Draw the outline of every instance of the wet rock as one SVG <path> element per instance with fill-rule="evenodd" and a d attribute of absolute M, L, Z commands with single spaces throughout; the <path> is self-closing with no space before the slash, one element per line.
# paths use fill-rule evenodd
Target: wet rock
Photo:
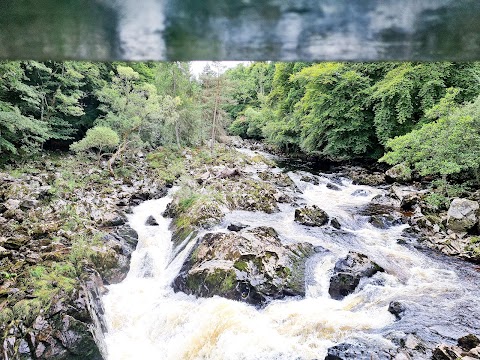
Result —
<path fill-rule="evenodd" d="M 357 197 L 365 197 L 369 196 L 369 192 L 366 190 L 362 189 L 358 189 L 354 191 L 351 195 Z"/>
<path fill-rule="evenodd" d="M 458 232 L 465 232 L 469 230 L 475 226 L 478 222 L 478 218 L 479 206 L 478 202 L 466 199 L 457 198 L 452 201 L 448 210 L 448 214 L 447 227 L 451 230 Z"/>
<path fill-rule="evenodd" d="M 412 180 L 412 173 L 410 168 L 407 164 L 403 163 L 394 166 L 386 171 L 385 173 L 387 180 L 394 182 L 404 183 L 409 182 Z"/>
<path fill-rule="evenodd" d="M 445 345 L 440 345 L 440 346 L 436 348 L 433 352 L 431 360 L 454 360 L 463 359 L 463 358 L 460 352 L 452 347 L 449 347 Z"/>
<path fill-rule="evenodd" d="M 401 319 L 402 316 L 406 309 L 405 305 L 397 301 L 393 301 L 389 303 L 388 311 L 392 314 L 396 316 L 397 320 Z"/>
<path fill-rule="evenodd" d="M 371 204 L 374 205 L 384 206 L 392 208 L 396 208 L 400 207 L 401 202 L 399 200 L 388 195 L 379 195 L 381 194 L 374 196 L 371 201 Z"/>
<path fill-rule="evenodd" d="M 464 350 L 465 351 L 469 351 L 476 347 L 480 346 L 480 339 L 476 336 L 472 334 L 470 334 L 465 336 L 458 339 L 458 346 Z"/>
<path fill-rule="evenodd" d="M 372 173 L 365 169 L 356 167 L 348 168 L 348 172 L 347 176 L 351 178 L 354 184 L 363 185 L 376 186 L 384 184 L 386 180 L 385 174 L 377 172 Z"/>
<path fill-rule="evenodd" d="M 258 174 L 259 178 L 265 181 L 267 181 L 279 187 L 289 187 L 295 189 L 296 189 L 296 187 L 293 181 L 287 174 L 283 173 L 274 173 L 270 171 L 263 171 Z"/>
<path fill-rule="evenodd" d="M 308 257 L 314 253 L 313 245 L 306 243 L 282 245 L 274 228 L 260 227 L 244 231 L 240 234 L 236 233 L 208 233 L 196 245 L 173 284 L 175 291 L 182 291 L 188 294 L 194 294 L 201 297 L 210 297 L 216 295 L 260 306 L 265 304 L 272 299 L 277 299 L 289 296 L 303 296 L 305 292 L 305 263 Z"/>
<path fill-rule="evenodd" d="M 369 224 L 370 223 L 375 227 L 381 229 L 387 229 L 393 226 L 401 225 L 403 222 L 401 218 L 392 214 L 385 214 L 383 215 L 372 215 L 369 220 Z"/>
<path fill-rule="evenodd" d="M 238 232 L 246 228 L 248 226 L 240 223 L 232 223 L 227 226 L 227 229 L 234 232 Z"/>
<path fill-rule="evenodd" d="M 150 226 L 157 226 L 159 225 L 155 218 L 151 215 L 147 218 L 147 219 L 145 223 L 145 225 Z"/>
<path fill-rule="evenodd" d="M 324 225 L 328 223 L 329 218 L 326 212 L 315 205 L 311 206 L 307 206 L 295 210 L 295 221 L 303 225 L 312 227 L 316 227 Z"/>
<path fill-rule="evenodd" d="M 330 222 L 330 225 L 336 229 L 337 229 L 337 230 L 341 228 L 341 224 L 340 223 L 336 218 L 332 218 Z"/>
<path fill-rule="evenodd" d="M 331 190 L 338 191 L 342 190 L 340 188 L 340 187 L 334 184 L 329 182 L 329 183 L 326 184 L 326 187 Z"/>
<path fill-rule="evenodd" d="M 311 183 L 314 185 L 318 185 L 319 184 L 319 180 L 316 177 L 312 176 L 305 175 L 300 178 L 301 181 Z"/>
<path fill-rule="evenodd" d="M 329 347 L 327 355 L 324 360 L 384 360 L 391 359 L 391 357 L 386 351 L 379 349 L 375 349 L 375 351 L 362 344 L 341 343 L 330 348 Z"/>
<path fill-rule="evenodd" d="M 329 295 L 334 299 L 341 300 L 346 296 L 354 292 L 362 278 L 367 278 L 372 276 L 376 273 L 385 271 L 379 265 L 372 261 L 365 255 L 350 251 L 346 257 L 337 261 L 334 268 L 333 275 L 330 279 Z"/>
<path fill-rule="evenodd" d="M 125 215 L 117 213 L 110 213 L 103 216 L 103 225 L 109 227 L 115 227 L 120 226 L 126 224 L 128 220 Z"/>
<path fill-rule="evenodd" d="M 476 335 L 470 334 L 465 336 L 458 339 L 458 346 L 450 346 L 443 344 L 438 346 L 434 351 L 431 360 L 454 360 L 463 359 L 467 360 L 474 359 L 480 359 L 480 340 Z"/>

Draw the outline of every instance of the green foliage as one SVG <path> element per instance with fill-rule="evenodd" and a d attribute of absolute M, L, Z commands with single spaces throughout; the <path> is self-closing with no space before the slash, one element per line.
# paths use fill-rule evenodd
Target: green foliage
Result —
<path fill-rule="evenodd" d="M 438 193 L 434 192 L 432 192 L 425 196 L 423 200 L 424 200 L 427 205 L 436 213 L 439 211 L 444 210 L 449 208 L 450 202 L 448 198 Z"/>
<path fill-rule="evenodd" d="M 266 124 L 273 115 L 267 108 L 260 109 L 256 109 L 248 107 L 245 111 L 243 116 L 241 116 L 231 124 L 229 128 L 229 132 L 233 135 L 239 136 L 243 138 L 255 139 L 259 140 L 263 138 L 263 130 Z"/>
<path fill-rule="evenodd" d="M 181 152 L 178 148 L 161 148 L 156 151 L 147 155 L 147 161 L 151 167 L 157 170 L 159 179 L 163 181 L 168 184 L 171 184 L 182 175 L 185 173 L 185 169 L 184 158 Z"/>
<path fill-rule="evenodd" d="M 440 175 L 445 176 L 470 170 L 478 180 L 478 172 L 480 164 L 480 134 L 478 130 L 480 126 L 480 97 L 473 102 L 457 108 L 444 106 L 449 102 L 448 98 L 452 96 L 453 91 L 450 91 L 442 102 L 428 114 L 437 113 L 441 116 L 438 120 L 427 124 L 403 136 L 399 136 L 387 142 L 387 146 L 392 150 L 379 159 L 390 164 L 396 164 L 405 161 L 422 175 Z"/>
<path fill-rule="evenodd" d="M 366 93 L 370 85 L 370 80 L 358 71 L 352 70 L 350 66 L 340 63 L 323 63 L 306 68 L 292 78 L 297 81 L 305 87 L 305 93 L 297 107 L 297 116 L 301 117 L 301 149 L 308 153 L 318 153 L 326 157 L 339 158 L 348 158 L 364 155 L 371 152 L 376 146 L 371 112 L 365 111 L 366 105 Z"/>
<path fill-rule="evenodd" d="M 101 154 L 103 150 L 113 150 L 119 145 L 120 139 L 116 132 L 111 129 L 107 127 L 97 126 L 88 130 L 85 137 L 81 140 L 71 145 L 70 149 L 76 152 L 82 152 L 94 148 L 98 149 L 99 154 Z"/>

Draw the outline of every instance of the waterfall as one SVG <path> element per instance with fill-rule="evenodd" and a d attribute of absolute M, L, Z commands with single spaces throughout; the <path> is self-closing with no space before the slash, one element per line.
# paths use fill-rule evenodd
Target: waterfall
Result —
<path fill-rule="evenodd" d="M 301 191 L 300 202 L 318 205 L 343 225 L 339 232 L 330 227 L 308 228 L 294 222 L 294 206 L 282 204 L 279 212 L 272 214 L 243 211 L 233 211 L 227 214 L 224 221 L 211 231 L 225 231 L 230 222 L 240 222 L 249 226 L 270 226 L 275 228 L 285 243 L 306 241 L 329 250 L 326 255 L 314 258 L 307 265 L 307 292 L 304 299 L 293 298 L 273 301 L 262 309 L 220 297 L 202 298 L 174 292 L 171 285 L 193 245 L 193 241 L 178 253 L 173 248 L 169 228 L 170 220 L 161 215 L 171 200 L 170 195 L 162 199 L 146 201 L 137 207 L 129 217 L 129 225 L 139 233 L 139 244 L 132 256 L 130 273 L 122 283 L 109 286 L 109 293 L 104 298 L 108 328 L 106 339 L 110 360 L 143 359 L 185 360 L 189 359 L 258 360 L 324 359 L 329 347 L 345 341 L 367 343 L 373 348 L 396 348 L 387 335 L 397 332 L 416 333 L 433 342 L 456 338 L 471 329 L 472 324 L 463 323 L 465 303 L 476 303 L 476 310 L 468 309 L 469 316 L 479 319 L 478 292 L 456 270 L 412 247 L 401 245 L 398 241 L 407 225 L 394 226 L 388 229 L 377 229 L 358 211 L 370 202 L 375 195 L 384 194 L 386 190 L 352 184 L 348 179 L 339 179 L 336 191 L 326 186 L 331 180 L 326 176 L 317 176 L 318 186 L 302 181 L 300 172 L 290 172 L 289 175 Z M 328 293 L 329 281 L 335 262 L 351 249 L 365 254 L 387 270 L 362 282 L 356 292 L 339 301 L 331 299 Z M 387 310 L 390 301 L 401 301 L 409 309 L 400 322 Z M 159 226 L 149 226 L 144 223 L 150 215 L 154 216 Z"/>

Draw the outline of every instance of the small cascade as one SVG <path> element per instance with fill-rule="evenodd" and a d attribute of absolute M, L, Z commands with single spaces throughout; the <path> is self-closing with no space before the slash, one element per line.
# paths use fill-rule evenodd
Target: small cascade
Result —
<path fill-rule="evenodd" d="M 138 206 L 129 217 L 129 225 L 139 233 L 139 244 L 132 256 L 130 273 L 122 283 L 109 286 L 109 293 L 104 298 L 108 331 L 106 338 L 110 360 L 140 359 L 191 360 L 197 359 L 228 360 L 301 360 L 324 359 L 330 346 L 346 341 L 355 341 L 384 349 L 397 347 L 385 336 L 394 332 L 417 333 L 425 339 L 436 343 L 461 336 L 480 328 L 479 291 L 474 289 L 475 278 L 469 283 L 453 268 L 413 248 L 398 244 L 406 225 L 395 225 L 387 229 L 380 229 L 370 224 L 360 210 L 366 206 L 374 196 L 384 194 L 384 190 L 367 186 L 354 185 L 349 180 L 340 178 L 331 186 L 332 177 L 311 175 L 318 179 L 318 184 L 302 181 L 303 172 L 289 172 L 298 189 L 299 205 L 317 205 L 339 221 L 341 228 L 335 229 L 329 225 L 319 228 L 309 228 L 294 222 L 294 206 L 281 204 L 279 212 L 271 214 L 243 211 L 233 211 L 227 214 L 223 222 L 211 231 L 225 231 L 229 223 L 240 223 L 247 226 L 269 226 L 275 228 L 284 242 L 307 242 L 325 248 L 325 252 L 316 255 L 307 262 L 307 292 L 304 299 L 294 298 L 274 301 L 262 309 L 219 297 L 205 299 L 174 292 L 171 286 L 195 241 L 188 241 L 174 249 L 171 241 L 170 220 L 161 215 L 172 197 L 147 201 Z M 330 278 L 336 261 L 351 250 L 363 253 L 386 270 L 360 282 L 356 292 L 339 301 L 331 299 L 328 292 Z M 409 310 L 399 322 L 388 310 L 391 301 L 401 301 Z M 468 315 L 479 321 L 461 322 L 467 315 L 464 310 L 466 303 L 477 305 L 468 307 Z M 146 226 L 146 219 L 153 215 L 159 226 Z"/>

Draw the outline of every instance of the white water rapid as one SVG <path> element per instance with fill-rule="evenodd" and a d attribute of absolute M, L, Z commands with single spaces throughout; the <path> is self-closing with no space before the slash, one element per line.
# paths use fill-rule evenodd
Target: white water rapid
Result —
<path fill-rule="evenodd" d="M 130 273 L 122 283 L 108 287 L 109 293 L 103 298 L 108 326 L 106 341 L 110 360 L 142 359 L 185 360 L 203 359 L 222 360 L 303 360 L 324 359 L 329 347 L 347 340 L 370 344 L 372 348 L 395 348 L 388 335 L 397 332 L 414 332 L 433 342 L 465 335 L 463 331 L 479 325 L 468 324 L 460 308 L 473 303 L 478 310 L 478 299 L 468 283 L 461 279 L 461 274 L 437 259 L 398 242 L 406 225 L 395 226 L 387 230 L 376 229 L 358 211 L 375 196 L 385 191 L 370 187 L 353 185 L 347 179 L 340 179 L 338 192 L 327 188 L 328 176 L 317 176 L 320 185 L 314 185 L 300 180 L 302 172 L 289 172 L 300 191 L 298 203 L 316 204 L 341 223 L 343 229 L 339 232 L 330 227 L 308 228 L 294 222 L 294 207 L 283 204 L 279 213 L 269 214 L 240 211 L 228 213 L 223 223 L 211 231 L 226 231 L 228 223 L 237 222 L 251 226 L 270 226 L 275 228 L 284 242 L 307 242 L 329 249 L 327 255 L 316 255 L 307 265 L 307 293 L 304 299 L 293 298 L 273 301 L 263 309 L 219 297 L 203 299 L 174 292 L 171 285 L 187 256 L 192 244 L 174 257 L 168 220 L 161 215 L 171 198 L 147 201 L 138 206 L 129 217 L 129 224 L 139 233 L 139 243 L 132 257 Z M 331 299 L 328 293 L 329 280 L 335 262 L 351 249 L 365 254 L 387 270 L 361 282 L 356 292 L 339 301 Z M 401 301 L 409 310 L 400 322 L 387 310 L 390 301 Z M 146 226 L 145 221 L 152 214 L 160 226 Z M 355 191 L 362 196 L 352 196 Z"/>

